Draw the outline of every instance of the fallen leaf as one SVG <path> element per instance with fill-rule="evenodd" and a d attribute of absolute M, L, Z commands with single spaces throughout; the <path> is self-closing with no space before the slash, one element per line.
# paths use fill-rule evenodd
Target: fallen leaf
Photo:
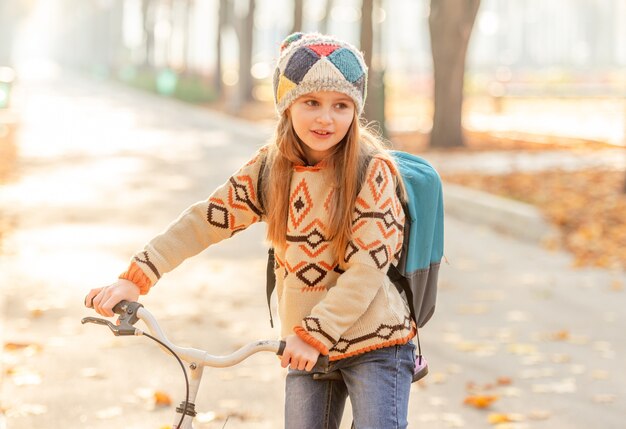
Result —
<path fill-rule="evenodd" d="M 621 292 L 624 288 L 624 283 L 619 280 L 613 280 L 611 283 L 611 288 L 610 286 L 611 291 L 617 292 Z"/>
<path fill-rule="evenodd" d="M 41 375 L 35 371 L 24 367 L 14 367 L 6 370 L 7 375 L 10 376 L 14 384 L 17 386 L 38 385 L 41 384 Z"/>
<path fill-rule="evenodd" d="M 446 382 L 448 378 L 448 376 L 444 373 L 440 372 L 436 372 L 431 375 L 433 376 L 429 376 L 431 382 L 435 384 L 442 384 Z"/>
<path fill-rule="evenodd" d="M 490 356 L 496 353 L 496 347 L 492 344 L 466 341 L 463 341 L 456 344 L 456 348 L 460 351 L 469 353 L 473 353 L 479 356 Z"/>
<path fill-rule="evenodd" d="M 48 410 L 47 406 L 40 404 L 22 404 L 17 407 L 13 408 L 9 408 L 6 412 L 7 417 L 17 417 L 29 415 L 36 415 L 34 416 L 46 414 Z"/>
<path fill-rule="evenodd" d="M 612 394 L 596 394 L 598 395 L 594 395 L 592 399 L 594 403 L 604 404 L 608 403 L 612 403 L 616 400 L 616 395 Z"/>
<path fill-rule="evenodd" d="M 498 397 L 493 395 L 470 395 L 465 398 L 463 403 L 474 407 L 479 409 L 483 409 L 487 408 L 494 402 L 498 400 Z"/>
<path fill-rule="evenodd" d="M 40 344 L 32 343 L 8 342 L 4 344 L 3 349 L 8 352 L 12 352 L 23 351 L 30 355 L 32 355 L 36 353 L 41 352 L 43 348 Z"/>
<path fill-rule="evenodd" d="M 562 354 L 555 354 L 551 355 L 551 360 L 553 363 L 562 364 L 571 362 L 571 358 L 572 359 L 570 355 L 564 354 L 560 353 Z"/>
<path fill-rule="evenodd" d="M 172 403 L 171 397 L 166 393 L 161 391 L 155 391 L 153 395 L 154 403 L 157 406 L 163 407 L 168 406 L 170 406 Z"/>
<path fill-rule="evenodd" d="M 594 370 L 591 375 L 593 379 L 598 380 L 603 380 L 608 379 L 609 375 L 608 371 L 604 370 Z"/>
<path fill-rule="evenodd" d="M 567 341 L 570 337 L 569 331 L 565 330 L 560 330 L 550 335 L 550 339 L 554 341 Z"/>
<path fill-rule="evenodd" d="M 30 309 L 30 316 L 33 318 L 38 318 L 42 316 L 45 312 L 45 310 L 40 308 L 32 308 L 34 309 Z"/>
<path fill-rule="evenodd" d="M 521 361 L 523 365 L 530 366 L 536 365 L 545 362 L 546 360 L 545 356 L 541 354 L 537 353 L 537 354 L 528 355 L 523 357 Z"/>
<path fill-rule="evenodd" d="M 497 382 L 498 385 L 503 386 L 507 386 L 512 384 L 512 379 L 508 377 L 498 377 Z"/>
<path fill-rule="evenodd" d="M 529 344 L 512 343 L 507 346 L 507 351 L 512 354 L 519 355 L 528 355 L 535 354 L 537 351 L 536 346 Z"/>
<path fill-rule="evenodd" d="M 528 418 L 532 420 L 546 420 L 550 418 L 551 416 L 551 412 L 546 410 L 531 410 L 527 415 Z"/>
<path fill-rule="evenodd" d="M 492 413 L 488 415 L 488 423 L 489 423 L 493 425 L 504 423 L 514 422 L 512 421 L 515 421 L 511 419 L 509 415 L 506 414 Z"/>

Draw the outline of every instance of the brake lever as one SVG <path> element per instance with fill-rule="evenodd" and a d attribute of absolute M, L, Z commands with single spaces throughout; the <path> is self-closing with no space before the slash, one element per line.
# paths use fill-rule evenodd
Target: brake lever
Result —
<path fill-rule="evenodd" d="M 137 310 L 144 306 L 137 302 L 130 302 L 124 300 L 117 304 L 112 310 L 119 315 L 116 325 L 105 319 L 94 317 L 86 317 L 81 320 L 81 324 L 92 323 L 108 326 L 115 336 L 119 336 L 136 335 L 137 330 L 133 325 L 139 320 L 137 316 Z"/>
<path fill-rule="evenodd" d="M 88 323 L 92 323 L 97 324 L 108 326 L 115 336 L 135 335 L 135 328 L 128 324 L 124 323 L 120 323 L 120 325 L 116 325 L 109 321 L 105 319 L 94 317 L 86 317 L 81 320 L 82 324 Z"/>

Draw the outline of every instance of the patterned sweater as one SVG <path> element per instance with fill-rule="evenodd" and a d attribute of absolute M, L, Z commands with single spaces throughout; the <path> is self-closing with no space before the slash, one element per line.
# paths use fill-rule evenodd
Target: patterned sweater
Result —
<path fill-rule="evenodd" d="M 326 226 L 329 222 L 329 205 L 332 200 L 330 172 L 322 163 L 312 167 L 296 166 L 292 175 L 286 249 L 276 249 L 275 260 L 276 285 L 282 337 L 295 333 L 333 361 L 376 349 L 408 342 L 415 335 L 415 326 L 410 317 L 408 306 L 385 274 L 390 264 L 396 264 L 403 237 L 404 213 L 396 195 L 391 168 L 383 159 L 374 157 L 368 166 L 365 181 L 356 200 L 351 240 L 347 246 L 343 272 L 339 267 L 326 237 Z M 144 295 L 162 275 L 207 247 L 231 236 L 263 218 L 258 199 L 258 179 L 264 154 L 263 149 L 205 201 L 192 205 L 164 232 L 153 239 L 142 251 L 135 255 L 128 270 L 120 276 L 137 284 Z"/>

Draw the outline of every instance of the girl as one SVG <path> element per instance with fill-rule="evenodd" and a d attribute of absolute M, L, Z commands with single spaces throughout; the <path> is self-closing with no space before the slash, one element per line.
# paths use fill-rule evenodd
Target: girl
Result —
<path fill-rule="evenodd" d="M 350 44 L 325 35 L 294 33 L 283 42 L 273 81 L 276 108 L 280 117 L 273 141 L 259 150 L 254 157 L 206 200 L 190 207 L 165 231 L 134 256 L 128 269 L 110 286 L 90 290 L 85 304 L 105 316 L 113 316 L 112 307 L 123 299 L 134 301 L 148 292 L 163 274 L 175 268 L 185 259 L 259 221 L 265 221 L 268 226 L 267 237 L 275 249 L 278 304 L 285 347 L 281 362 L 283 367 L 290 367 L 286 382 L 285 427 L 289 429 L 338 428 L 346 399 L 350 396 L 356 428 L 386 429 L 407 427 L 408 399 L 416 352 L 411 341 L 416 331 L 405 302 L 386 275 L 389 266 L 396 263 L 403 239 L 404 216 L 398 194 L 403 195 L 403 186 L 396 168 L 379 141 L 359 123 L 365 97 L 367 70 L 361 53 Z M 310 372 L 320 354 L 329 355 L 330 369 L 340 371 L 344 381 L 314 381 Z"/>

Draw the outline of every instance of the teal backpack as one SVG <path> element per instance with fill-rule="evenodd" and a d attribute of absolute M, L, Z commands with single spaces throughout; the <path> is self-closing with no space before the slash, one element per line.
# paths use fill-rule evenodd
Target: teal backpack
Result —
<path fill-rule="evenodd" d="M 435 169 L 425 160 L 417 156 L 401 151 L 389 151 L 397 164 L 407 192 L 408 200 L 403 206 L 405 214 L 404 241 L 398 264 L 389 268 L 388 276 L 401 293 L 405 295 L 413 318 L 419 328 L 423 327 L 433 315 L 435 308 L 439 267 L 443 254 L 444 219 L 442 185 L 440 177 Z M 268 252 L 266 292 L 271 324 L 273 328 L 270 300 L 276 283 L 274 268 L 274 251 L 271 247 Z M 265 166 L 263 161 L 262 170 Z"/>

